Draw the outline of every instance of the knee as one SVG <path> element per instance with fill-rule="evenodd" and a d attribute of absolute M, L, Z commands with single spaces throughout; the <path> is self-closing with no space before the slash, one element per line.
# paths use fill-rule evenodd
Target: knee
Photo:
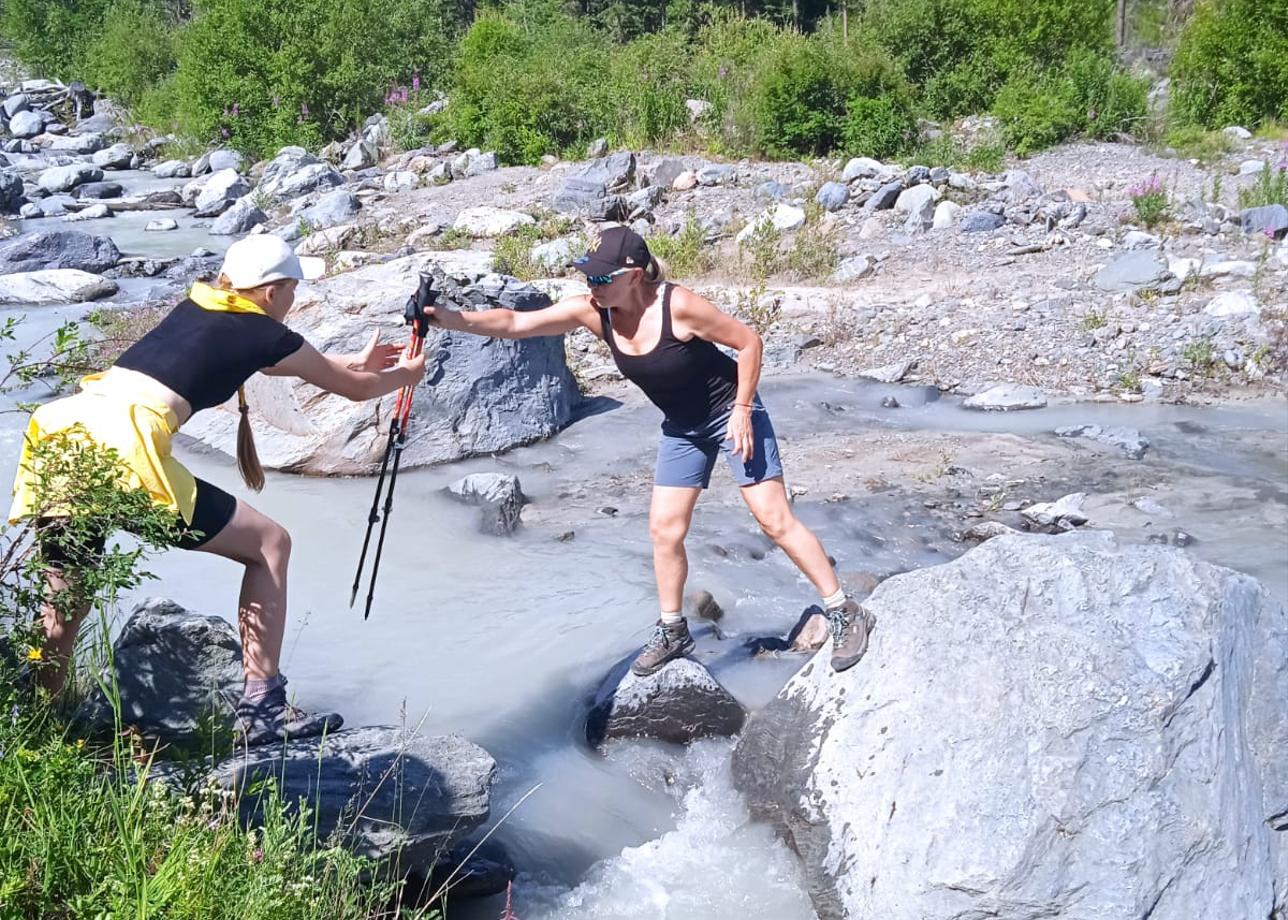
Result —
<path fill-rule="evenodd" d="M 757 515 L 757 521 L 765 535 L 776 543 L 781 542 L 796 524 L 796 520 L 790 509 L 782 509 Z"/>
<path fill-rule="evenodd" d="M 290 535 L 285 528 L 273 522 L 271 527 L 267 529 L 262 538 L 261 549 L 263 561 L 269 566 L 275 568 L 285 568 L 289 561 L 292 543 Z"/>
<path fill-rule="evenodd" d="M 682 545 L 687 534 L 688 526 L 686 520 L 667 517 L 650 520 L 650 536 L 655 547 L 673 548 Z"/>

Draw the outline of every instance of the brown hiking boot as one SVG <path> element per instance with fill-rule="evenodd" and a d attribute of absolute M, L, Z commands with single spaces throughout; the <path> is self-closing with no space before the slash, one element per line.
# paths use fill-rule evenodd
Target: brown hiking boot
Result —
<path fill-rule="evenodd" d="M 696 646 L 689 632 L 686 620 L 682 619 L 677 626 L 665 626 L 660 619 L 657 623 L 652 636 L 632 665 L 631 670 L 637 676 L 647 676 L 655 673 L 671 660 L 685 656 Z"/>
<path fill-rule="evenodd" d="M 832 669 L 836 672 L 842 672 L 855 665 L 864 655 L 868 646 L 869 636 L 876 623 L 876 617 L 849 597 L 838 607 L 827 610 L 825 614 L 830 625 L 833 639 Z"/>

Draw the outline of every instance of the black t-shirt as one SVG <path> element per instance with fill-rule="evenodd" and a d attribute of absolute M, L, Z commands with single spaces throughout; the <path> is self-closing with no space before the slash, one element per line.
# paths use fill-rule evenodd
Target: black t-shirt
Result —
<path fill-rule="evenodd" d="M 248 378 L 262 369 L 273 366 L 299 349 L 305 340 L 301 336 L 273 318 L 261 314 L 209 311 L 185 298 L 154 328 L 125 351 L 116 362 L 116 366 L 143 373 L 162 383 L 187 400 L 194 412 L 221 404 L 233 395 Z"/>

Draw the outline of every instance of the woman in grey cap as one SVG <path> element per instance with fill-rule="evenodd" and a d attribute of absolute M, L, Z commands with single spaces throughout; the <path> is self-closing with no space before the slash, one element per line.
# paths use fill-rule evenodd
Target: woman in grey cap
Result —
<path fill-rule="evenodd" d="M 246 681 L 235 724 L 240 738 L 250 744 L 317 734 L 340 727 L 339 715 L 306 713 L 289 704 L 279 665 L 285 622 L 290 538 L 283 526 L 213 484 L 194 477 L 171 454 L 172 435 L 196 412 L 217 406 L 239 395 L 238 464 L 247 485 L 258 492 L 265 482 L 252 439 L 242 384 L 255 373 L 299 377 L 318 387 L 356 401 L 375 398 L 418 382 L 424 374 L 424 357 L 400 357 L 400 346 L 380 344 L 374 334 L 364 351 L 351 355 L 323 355 L 282 323 L 294 301 L 298 281 L 320 275 L 320 260 L 301 259 L 278 237 L 266 233 L 240 240 L 228 248 L 217 285 L 198 284 L 160 323 L 131 346 L 105 372 L 82 379 L 79 393 L 40 406 L 30 421 L 15 485 L 11 521 L 36 516 L 49 594 L 75 589 L 68 576 L 95 563 L 108 534 L 97 534 L 93 546 L 71 545 L 55 513 L 38 506 L 39 472 L 30 460 L 38 442 L 56 436 L 82 439 L 117 452 L 124 487 L 146 490 L 157 505 L 174 510 L 183 522 L 177 546 L 224 556 L 245 566 L 238 608 Z M 89 606 L 81 601 L 67 618 L 51 599 L 43 612 L 45 666 L 37 679 L 51 693 L 62 689 L 76 634 Z"/>
<path fill-rule="evenodd" d="M 695 646 L 680 610 L 688 567 L 684 543 L 698 496 L 707 487 L 718 456 L 723 453 L 745 501 L 765 533 L 786 553 L 820 593 L 833 636 L 832 666 L 839 671 L 853 666 L 864 655 L 875 618 L 845 594 L 818 538 L 793 514 L 784 486 L 778 447 L 770 419 L 756 392 L 761 371 L 762 341 L 755 331 L 690 290 L 666 281 L 662 269 L 641 237 L 623 226 L 603 230 L 594 249 L 572 264 L 586 275 L 591 294 L 567 298 L 545 309 L 521 312 L 500 309 L 464 313 L 433 306 L 425 311 L 437 325 L 450 330 L 507 338 L 555 335 L 583 326 L 606 342 L 622 375 L 638 385 L 664 414 L 649 518 L 661 612 L 653 636 L 631 666 L 636 675 L 652 674 L 669 661 L 687 654 Z M 716 346 L 724 345 L 739 353 L 736 362 Z"/>

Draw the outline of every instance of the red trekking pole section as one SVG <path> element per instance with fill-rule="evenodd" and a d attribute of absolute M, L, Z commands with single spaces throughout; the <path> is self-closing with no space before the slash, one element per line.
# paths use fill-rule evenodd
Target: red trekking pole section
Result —
<path fill-rule="evenodd" d="M 375 524 L 379 522 L 381 526 L 376 545 L 363 619 L 369 618 L 389 519 L 392 512 L 394 492 L 402 454 L 406 441 L 415 386 L 406 386 L 399 391 L 391 418 L 386 446 L 379 472 L 375 494 L 368 518 L 368 524 L 350 597 L 350 608 L 356 600 Z M 406 352 L 408 357 L 417 357 L 423 352 L 428 323 L 424 308 L 433 304 L 439 295 L 432 287 L 432 278 L 423 274 L 417 292 L 408 299 L 404 309 L 404 319 L 411 328 L 411 336 Z M 388 472 L 388 491 L 383 490 Z"/>

